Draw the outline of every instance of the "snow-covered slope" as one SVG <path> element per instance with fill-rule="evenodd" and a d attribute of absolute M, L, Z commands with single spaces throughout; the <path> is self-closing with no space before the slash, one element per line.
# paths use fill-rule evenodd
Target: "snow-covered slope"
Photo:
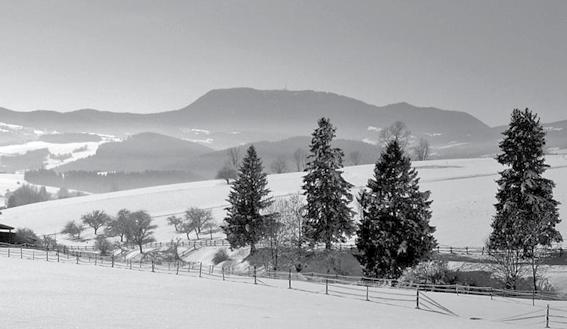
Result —
<path fill-rule="evenodd" d="M 528 301 L 497 297 L 445 294 L 423 293 L 421 305 L 425 306 L 426 297 L 455 312 L 456 316 L 415 309 L 414 291 L 383 289 L 380 297 L 408 299 L 404 302 L 392 302 L 370 296 L 370 301 L 364 301 L 364 291 L 359 291 L 359 296 L 339 297 L 336 293 L 340 287 L 330 286 L 329 295 L 324 294 L 325 285 L 306 282 L 293 282 L 294 289 L 288 289 L 286 280 L 261 279 L 258 285 L 251 284 L 250 278 L 223 281 L 219 278 L 165 274 L 81 264 L 49 262 L 6 257 L 3 253 L 0 259 L 0 275 L 2 281 L 0 306 L 6 315 L 2 320 L 3 327 L 24 329 L 31 328 L 183 328 L 323 328 L 333 329 L 382 328 L 543 328 L 545 324 L 545 302 L 536 301 L 535 307 Z M 550 302 L 552 315 L 560 315 L 567 311 L 560 303 Z M 504 321 L 523 316 L 532 316 L 528 320 Z M 552 321 L 552 329 L 559 325 Z"/>
<path fill-rule="evenodd" d="M 166 224 L 167 215 L 182 212 L 189 207 L 193 206 L 213 209 L 213 213 L 219 223 L 222 219 L 229 189 L 225 182 L 220 180 L 198 182 L 161 186 L 45 202 L 5 210 L 1 218 L 1 222 L 17 227 L 29 227 L 40 233 L 55 233 L 61 230 L 65 223 L 70 220 L 78 220 L 81 215 L 96 209 L 102 209 L 114 215 L 119 209 L 126 208 L 131 210 L 144 209 L 154 216 L 157 224 L 156 237 L 158 241 L 168 241 L 176 235 L 172 227 Z M 495 193 L 497 187 L 495 181 L 501 168 L 494 159 L 479 159 L 436 160 L 432 161 L 414 162 L 421 178 L 422 189 L 431 190 L 433 202 L 432 209 L 433 213 L 432 222 L 437 228 L 436 236 L 440 244 L 459 246 L 482 246 L 489 233 Z M 555 197 L 561 204 L 560 215 L 567 215 L 567 155 L 549 155 L 546 160 L 551 166 L 546 175 L 556 182 Z M 275 197 L 300 192 L 302 173 L 290 173 L 269 176 L 269 187 Z M 345 168 L 345 178 L 358 187 L 365 185 L 373 170 L 373 165 L 366 165 Z M 567 220 L 558 226 L 564 236 L 567 236 Z"/>

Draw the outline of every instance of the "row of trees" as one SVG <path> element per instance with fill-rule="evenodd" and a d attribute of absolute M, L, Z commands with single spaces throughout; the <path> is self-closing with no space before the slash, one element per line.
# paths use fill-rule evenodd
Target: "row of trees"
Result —
<path fill-rule="evenodd" d="M 209 233 L 212 240 L 212 234 L 215 227 L 214 220 L 210 209 L 203 209 L 195 207 L 192 207 L 186 210 L 183 218 L 175 215 L 168 217 L 167 220 L 168 224 L 174 226 L 176 232 L 185 234 L 188 240 L 190 239 L 190 235 L 193 231 L 199 240 L 199 234 L 206 231 Z"/>
<path fill-rule="evenodd" d="M 86 227 L 92 228 L 95 236 L 97 246 L 102 250 L 101 246 L 107 248 L 109 243 L 106 239 L 108 237 L 120 237 L 120 243 L 124 243 L 137 246 L 139 247 L 140 252 L 143 252 L 143 245 L 155 241 L 153 235 L 153 231 L 157 226 L 152 223 L 152 218 L 147 212 L 142 210 L 131 212 L 126 209 L 121 209 L 115 217 L 111 217 L 103 211 L 99 210 L 95 210 L 82 216 L 80 222 L 71 221 L 67 223 L 61 233 L 66 234 L 72 239 L 78 241 L 82 240 L 81 234 L 85 231 Z M 103 233 L 99 234 L 101 229 L 103 229 Z"/>
<path fill-rule="evenodd" d="M 274 206 L 274 200 L 270 195 L 266 174 L 253 145 L 249 147 L 232 185 L 228 200 L 227 216 L 222 227 L 232 248 L 250 246 L 252 255 L 256 250 L 256 243 L 266 238 L 272 246 L 281 244 L 279 237 L 296 239 L 299 247 L 304 240 L 312 245 L 322 243 L 328 251 L 335 242 L 344 242 L 353 235 L 357 235 L 358 258 L 368 276 L 397 277 L 405 267 L 412 266 L 429 255 L 436 243 L 432 235 L 434 228 L 429 225 L 430 213 L 429 192 L 419 192 L 417 173 L 411 167 L 411 162 L 400 143 L 401 137 L 395 134 L 391 136 L 375 168 L 375 176 L 357 198 L 361 208 L 361 223 L 356 226 L 353 217 L 355 212 L 349 207 L 354 198 L 350 192 L 352 185 L 342 177 L 344 151 L 331 145 L 336 129 L 327 118 L 321 118 L 312 136 L 302 186 L 307 204 L 282 205 Z M 282 216 L 281 210 L 289 213 Z M 286 229 L 289 234 L 280 234 Z M 282 222 L 282 218 L 286 218 L 288 222 Z"/>
<path fill-rule="evenodd" d="M 114 172 L 102 173 L 95 171 L 68 171 L 63 173 L 59 173 L 53 170 L 42 169 L 25 171 L 24 179 L 31 183 L 64 188 L 68 188 L 96 193 L 102 193 L 143 187 L 161 185 L 192 181 L 196 179 L 195 175 L 189 172 L 181 171 L 159 171 L 149 170 L 141 172 Z"/>

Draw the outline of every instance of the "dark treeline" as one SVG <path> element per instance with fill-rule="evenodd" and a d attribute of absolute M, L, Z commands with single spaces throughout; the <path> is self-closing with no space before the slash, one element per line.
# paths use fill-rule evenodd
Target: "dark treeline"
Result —
<path fill-rule="evenodd" d="M 189 172 L 179 171 L 155 171 L 133 172 L 128 173 L 122 172 L 117 172 L 101 173 L 90 171 L 71 171 L 63 173 L 59 173 L 53 170 L 40 169 L 25 172 L 24 179 L 28 182 L 39 185 L 43 185 L 61 187 L 95 193 L 100 193 L 131 189 L 152 186 L 185 182 L 194 181 L 198 179 L 195 175 Z"/>

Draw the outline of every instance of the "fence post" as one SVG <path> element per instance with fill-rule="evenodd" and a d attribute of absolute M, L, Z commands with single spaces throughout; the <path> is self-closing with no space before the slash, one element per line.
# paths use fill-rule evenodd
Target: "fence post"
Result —
<path fill-rule="evenodd" d="M 254 278 L 254 284 L 257 284 L 257 276 L 256 267 L 254 264 L 254 270 L 253 268 L 254 272 L 253 271 Z"/>
<path fill-rule="evenodd" d="M 293 288 L 291 286 L 291 280 L 292 276 L 291 269 L 289 269 L 288 282 L 288 289 L 289 289 Z"/>
<path fill-rule="evenodd" d="M 56 251 L 57 257 L 57 262 L 61 261 L 60 260 L 60 255 L 59 250 Z"/>
<path fill-rule="evenodd" d="M 546 327 L 544 328 L 550 328 L 549 325 L 549 304 L 547 304 L 546 313 Z"/>
<path fill-rule="evenodd" d="M 493 300 L 493 287 L 491 287 L 490 290 L 490 299 Z"/>
<path fill-rule="evenodd" d="M 129 262 L 130 264 L 130 270 L 132 270 L 132 262 L 131 258 Z"/>
<path fill-rule="evenodd" d="M 177 275 L 179 275 L 179 261 L 177 261 L 176 274 Z"/>
<path fill-rule="evenodd" d="M 328 295 L 328 279 L 325 279 L 325 294 Z"/>
<path fill-rule="evenodd" d="M 97 260 L 98 258 L 95 254 L 94 258 L 95 262 L 95 265 L 97 265 Z"/>
<path fill-rule="evenodd" d="M 419 285 L 416 289 L 416 309 L 420 309 L 419 302 Z"/>
<path fill-rule="evenodd" d="M 8 248 L 8 259 L 10 256 L 10 249 L 8 246 L 7 250 Z"/>
<path fill-rule="evenodd" d="M 79 256 L 77 253 L 76 258 L 76 264 L 79 264 Z"/>
<path fill-rule="evenodd" d="M 32 250 L 32 260 L 35 260 L 35 250 Z"/>
<path fill-rule="evenodd" d="M 225 275 L 224 266 L 221 267 L 222 275 L 222 280 L 225 281 Z"/>
<path fill-rule="evenodd" d="M 112 263 L 111 267 L 114 267 L 115 259 L 113 254 L 111 259 Z"/>
<path fill-rule="evenodd" d="M 23 258 L 23 251 L 22 246 L 20 249 L 20 254 L 22 260 Z"/>
<path fill-rule="evenodd" d="M 152 272 L 155 272 L 155 264 L 153 259 L 152 262 Z"/>
<path fill-rule="evenodd" d="M 46 248 L 46 261 L 49 261 L 48 251 Z"/>
<path fill-rule="evenodd" d="M 369 286 L 367 283 L 366 288 L 366 301 L 369 301 Z"/>
<path fill-rule="evenodd" d="M 199 277 L 202 277 L 202 262 L 200 262 L 199 271 Z"/>
<path fill-rule="evenodd" d="M 532 306 L 535 306 L 535 289 L 532 289 Z"/>

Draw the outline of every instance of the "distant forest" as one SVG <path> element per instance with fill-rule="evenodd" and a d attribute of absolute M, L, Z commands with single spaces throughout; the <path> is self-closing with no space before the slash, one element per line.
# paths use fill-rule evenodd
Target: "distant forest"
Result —
<path fill-rule="evenodd" d="M 154 171 L 132 172 L 127 173 L 123 172 L 113 172 L 103 173 L 91 171 L 70 171 L 63 173 L 59 173 L 53 170 L 40 169 L 25 172 L 24 179 L 28 182 L 39 185 L 52 186 L 89 192 L 94 193 L 102 193 L 160 185 L 194 181 L 199 179 L 199 177 L 189 172 L 181 171 Z"/>

